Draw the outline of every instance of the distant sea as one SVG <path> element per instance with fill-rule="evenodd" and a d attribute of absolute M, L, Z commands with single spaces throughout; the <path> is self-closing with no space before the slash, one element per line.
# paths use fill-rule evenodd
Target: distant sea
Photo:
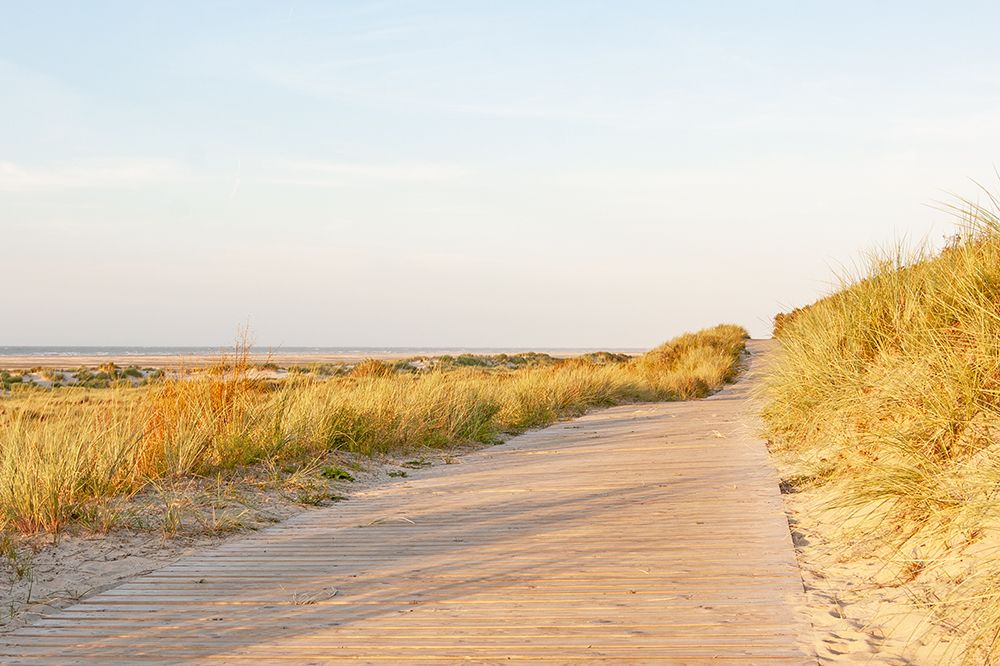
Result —
<path fill-rule="evenodd" d="M 607 348 L 588 347 L 583 348 L 507 347 L 502 348 L 466 347 L 262 347 L 252 347 L 252 354 L 294 355 L 301 356 L 368 355 L 372 356 L 393 355 L 433 355 L 463 353 L 478 354 L 492 354 L 533 351 L 569 355 L 605 350 L 627 353 L 641 353 L 644 349 L 611 347 Z M 0 357 L 27 356 L 35 357 L 104 356 L 116 357 L 139 356 L 162 356 L 166 357 L 211 355 L 232 352 L 232 347 L 198 346 L 0 346 Z"/>

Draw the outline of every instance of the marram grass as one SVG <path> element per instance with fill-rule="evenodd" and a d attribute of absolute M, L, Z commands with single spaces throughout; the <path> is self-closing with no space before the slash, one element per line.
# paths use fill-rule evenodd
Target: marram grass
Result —
<path fill-rule="evenodd" d="M 261 461 L 304 461 L 336 450 L 367 454 L 473 442 L 484 443 L 596 407 L 630 402 L 690 399 L 704 396 L 735 377 L 747 334 L 739 326 L 725 325 L 682 336 L 630 361 L 604 363 L 585 356 L 548 365 L 510 370 L 460 366 L 422 373 L 402 373 L 376 361 L 363 362 L 352 374 L 327 378 L 298 373 L 279 383 L 258 380 L 244 357 L 232 359 L 210 372 L 175 380 L 165 380 L 137 389 L 65 389 L 16 393 L 0 400 L 0 530 L 55 531 L 109 498 L 127 496 L 160 479 L 215 472 Z"/>
<path fill-rule="evenodd" d="M 962 216 L 960 232 L 941 252 L 895 250 L 873 256 L 866 272 L 823 300 L 775 321 L 781 349 L 766 378 L 764 416 L 770 439 L 798 461 L 800 483 L 828 485 L 843 504 L 877 515 L 880 523 L 869 552 L 875 554 L 889 542 L 902 582 L 921 575 L 931 576 L 948 590 L 942 598 L 916 598 L 939 622 L 954 629 L 970 664 L 1000 659 L 1000 476 L 1000 232 L 997 210 L 964 203 L 955 209 Z M 955 651 L 946 660 L 959 659 Z"/>

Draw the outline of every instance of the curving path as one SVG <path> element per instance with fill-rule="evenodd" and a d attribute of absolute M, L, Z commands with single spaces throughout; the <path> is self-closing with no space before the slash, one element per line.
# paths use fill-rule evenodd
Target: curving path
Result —
<path fill-rule="evenodd" d="M 814 664 L 809 626 L 802 613 L 803 593 L 777 483 L 764 444 L 753 436 L 746 392 L 753 380 L 747 379 L 704 401 L 616 407 L 512 439 L 505 444 L 463 457 L 461 463 L 412 472 L 410 477 L 369 490 L 331 508 L 301 515 L 280 525 L 177 562 L 46 617 L 0 640 L 0 662 L 7 664 L 273 663 L 277 664 L 473 662 Z M 767 343 L 752 342 L 754 364 Z"/>

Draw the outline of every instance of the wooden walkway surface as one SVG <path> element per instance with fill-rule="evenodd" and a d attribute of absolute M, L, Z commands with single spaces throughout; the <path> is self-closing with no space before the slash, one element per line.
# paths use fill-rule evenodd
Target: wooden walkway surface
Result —
<path fill-rule="evenodd" d="M 811 664 L 809 627 L 802 613 L 802 587 L 774 474 L 763 443 L 753 437 L 744 381 L 705 401 L 617 407 L 512 439 L 508 443 L 463 457 L 458 464 L 425 469 L 337 504 L 175 563 L 55 613 L 0 640 L 0 662 L 7 664 L 299 663 L 550 663 Z"/>

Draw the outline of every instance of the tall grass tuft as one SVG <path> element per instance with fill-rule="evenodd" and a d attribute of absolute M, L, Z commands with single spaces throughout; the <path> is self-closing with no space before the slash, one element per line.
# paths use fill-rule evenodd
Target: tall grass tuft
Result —
<path fill-rule="evenodd" d="M 250 365 L 246 347 L 208 372 L 162 380 L 140 388 L 74 389 L 66 393 L 41 393 L 0 399 L 0 528 L 29 532 L 57 530 L 111 497 L 127 496 L 158 479 L 208 473 L 264 460 L 294 463 L 338 450 L 369 454 L 471 442 L 484 443 L 596 407 L 634 401 L 687 399 L 704 396 L 735 376 L 747 332 L 736 326 L 721 326 L 681 337 L 628 362 L 606 363 L 604 358 L 579 358 L 514 368 L 449 365 L 421 373 L 395 371 L 391 364 L 366 360 L 348 374 L 293 373 L 281 382 L 266 380 Z"/>
<path fill-rule="evenodd" d="M 944 599 L 917 600 L 964 636 L 968 661 L 1000 659 L 1000 575 L 995 546 L 1000 544 L 1000 441 L 997 436 L 1000 419 L 1000 220 L 997 209 L 962 202 L 952 209 L 961 216 L 959 232 L 942 251 L 896 249 L 871 255 L 863 274 L 844 280 L 839 291 L 813 305 L 778 318 L 776 334 L 782 347 L 766 378 L 764 418 L 773 444 L 794 456 L 807 483 L 829 485 L 841 502 L 879 519 L 878 540 L 891 542 L 902 580 L 924 567 L 951 589 Z M 875 554 L 880 544 L 872 540 L 870 552 Z"/>

